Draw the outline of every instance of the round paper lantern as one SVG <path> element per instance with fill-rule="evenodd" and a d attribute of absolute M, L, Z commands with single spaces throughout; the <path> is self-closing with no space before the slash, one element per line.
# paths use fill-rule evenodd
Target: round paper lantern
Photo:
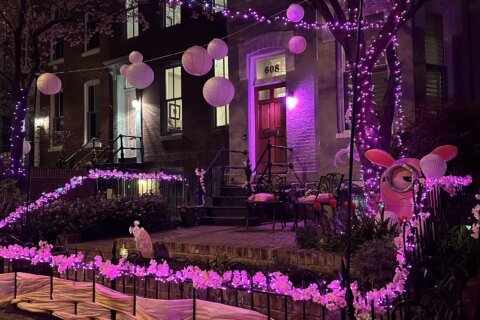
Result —
<path fill-rule="evenodd" d="M 288 8 L 286 13 L 288 20 L 289 20 L 296 23 L 302 20 L 304 16 L 304 10 L 302 6 L 298 4 L 291 4 Z"/>
<path fill-rule="evenodd" d="M 138 62 L 130 65 L 126 72 L 126 77 L 129 83 L 134 87 L 138 89 L 143 89 L 150 86 L 154 79 L 154 73 L 152 69 L 146 64 L 142 62 Z"/>
<path fill-rule="evenodd" d="M 228 104 L 232 101 L 234 94 L 234 88 L 232 83 L 227 79 L 223 77 L 215 77 L 208 79 L 203 88 L 203 95 L 205 99 L 209 104 L 213 106 L 218 107 L 224 106 Z"/>
<path fill-rule="evenodd" d="M 206 49 L 200 46 L 193 46 L 186 50 L 182 56 L 182 65 L 186 72 L 192 75 L 197 76 L 201 76 L 207 74 L 210 70 L 213 64 L 212 59 L 209 55 Z"/>
<path fill-rule="evenodd" d="M 429 154 L 425 156 L 420 160 L 420 167 L 426 178 L 433 179 L 437 179 L 443 176 L 447 170 L 447 166 L 446 162 L 440 155 L 434 154 Z"/>
<path fill-rule="evenodd" d="M 28 154 L 31 150 L 31 146 L 29 141 L 24 140 L 23 145 L 23 155 L 24 155 Z"/>
<path fill-rule="evenodd" d="M 127 68 L 128 70 L 129 65 L 125 64 L 124 64 L 120 67 L 119 71 L 121 75 L 125 76 L 126 74 Z"/>
<path fill-rule="evenodd" d="M 49 73 L 45 73 L 41 75 L 37 79 L 36 83 L 38 90 L 44 94 L 48 95 L 52 95 L 57 93 L 60 92 L 62 85 L 60 78 L 54 74 Z"/>
<path fill-rule="evenodd" d="M 228 46 L 223 40 L 216 38 L 211 41 L 210 42 L 207 47 L 207 51 L 210 57 L 217 60 L 223 59 L 228 53 Z"/>
<path fill-rule="evenodd" d="M 299 54 L 303 53 L 306 49 L 307 45 L 306 39 L 302 36 L 293 36 L 289 41 L 288 45 L 290 52 L 292 52 L 294 54 Z"/>
<path fill-rule="evenodd" d="M 134 63 L 138 63 L 143 61 L 143 56 L 140 52 L 136 51 L 132 51 L 129 55 L 129 59 L 132 64 Z"/>

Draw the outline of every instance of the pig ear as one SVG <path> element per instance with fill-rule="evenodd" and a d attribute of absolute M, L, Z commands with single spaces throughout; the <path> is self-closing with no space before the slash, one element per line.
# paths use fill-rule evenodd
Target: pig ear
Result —
<path fill-rule="evenodd" d="M 452 145 L 444 145 L 446 146 L 441 146 L 432 151 L 431 154 L 435 154 L 440 156 L 446 161 L 448 161 L 456 157 L 456 156 L 458 152 L 458 148 Z"/>
<path fill-rule="evenodd" d="M 382 150 L 378 149 L 370 149 L 372 150 L 368 150 L 365 154 L 366 158 L 370 160 L 373 163 L 384 167 L 388 167 L 392 165 L 395 160 L 394 159 L 390 154 Z"/>

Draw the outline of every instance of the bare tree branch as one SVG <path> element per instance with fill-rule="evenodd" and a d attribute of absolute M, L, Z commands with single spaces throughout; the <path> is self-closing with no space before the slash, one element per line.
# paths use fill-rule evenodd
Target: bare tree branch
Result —
<path fill-rule="evenodd" d="M 13 32 L 14 28 L 14 27 L 11 21 L 6 17 L 4 13 L 0 10 L 0 16 L 11 29 Z"/>
<path fill-rule="evenodd" d="M 344 12 L 338 0 L 329 0 L 329 2 L 332 7 L 339 22 L 343 24 L 344 23 L 346 22 L 346 17 Z"/>

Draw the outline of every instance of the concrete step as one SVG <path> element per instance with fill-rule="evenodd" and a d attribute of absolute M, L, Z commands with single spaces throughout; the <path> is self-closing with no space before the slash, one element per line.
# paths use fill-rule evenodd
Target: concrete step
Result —
<path fill-rule="evenodd" d="M 213 206 L 235 206 L 239 207 L 246 206 L 246 201 L 247 197 L 245 196 L 216 196 L 218 197 L 213 197 Z"/>
<path fill-rule="evenodd" d="M 246 196 L 245 189 L 240 186 L 227 186 L 222 188 L 221 189 L 221 195 L 224 196 Z"/>
<path fill-rule="evenodd" d="M 245 217 L 247 212 L 247 208 L 245 207 L 223 206 L 215 206 L 211 207 L 206 207 L 205 210 L 207 216 L 222 217 Z"/>
<path fill-rule="evenodd" d="M 225 226 L 246 226 L 246 218 L 244 217 L 219 217 L 205 216 L 200 218 L 200 224 L 202 225 Z M 250 218 L 249 221 L 249 226 L 256 226 L 260 225 L 260 220 L 257 218 Z"/>

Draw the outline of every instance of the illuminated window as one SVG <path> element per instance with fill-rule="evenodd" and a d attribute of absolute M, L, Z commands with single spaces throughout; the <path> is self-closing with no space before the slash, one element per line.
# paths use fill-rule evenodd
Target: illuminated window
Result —
<path fill-rule="evenodd" d="M 214 117 L 215 123 L 215 127 L 220 127 L 229 125 L 229 105 L 214 108 L 215 118 Z M 215 64 L 214 68 L 215 76 L 222 76 L 228 79 L 229 78 L 228 61 L 228 56 L 227 56 L 220 60 L 215 60 Z"/>
<path fill-rule="evenodd" d="M 213 3 L 213 11 L 216 12 L 220 12 L 225 10 L 226 8 L 227 10 L 227 0 L 214 0 Z"/>
<path fill-rule="evenodd" d="M 60 92 L 52 96 L 51 101 L 52 102 L 51 109 L 52 118 L 51 129 L 51 146 L 56 147 L 54 146 L 59 146 L 63 145 L 64 141 L 64 112 L 63 95 L 63 91 Z"/>
<path fill-rule="evenodd" d="M 126 29 L 126 38 L 129 39 L 135 37 L 139 35 L 138 11 L 138 4 L 136 0 L 126 0 L 125 4 L 127 12 Z"/>
<path fill-rule="evenodd" d="M 181 9 L 180 5 L 172 6 L 168 4 L 165 4 L 164 17 L 164 27 L 170 27 L 181 23 Z"/>
<path fill-rule="evenodd" d="M 447 71 L 444 65 L 444 52 L 443 29 L 443 21 L 441 15 L 427 13 L 425 33 L 425 51 L 426 73 L 426 91 L 427 101 L 431 104 L 435 105 L 440 103 L 446 99 L 447 78 L 446 77 Z"/>
<path fill-rule="evenodd" d="M 166 127 L 167 133 L 174 133 L 181 132 L 183 128 L 183 111 L 182 94 L 182 90 L 181 67 L 177 66 L 165 70 L 165 95 L 166 117 L 167 122 Z"/>

